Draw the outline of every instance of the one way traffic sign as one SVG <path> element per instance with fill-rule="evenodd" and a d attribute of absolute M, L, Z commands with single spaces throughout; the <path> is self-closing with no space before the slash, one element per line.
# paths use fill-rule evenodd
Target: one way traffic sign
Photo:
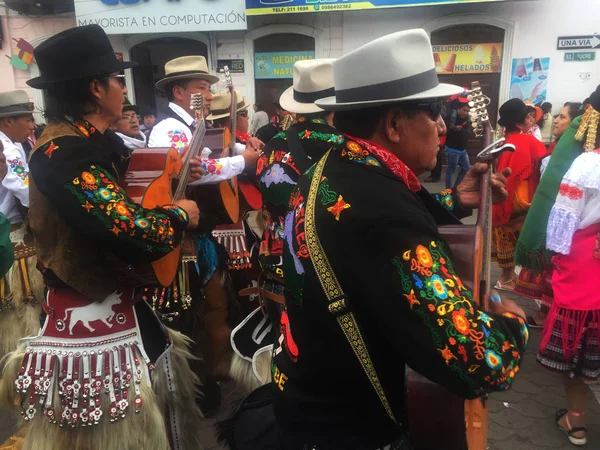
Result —
<path fill-rule="evenodd" d="M 560 37 L 558 38 L 557 49 L 560 50 L 587 49 L 592 49 L 600 47 L 600 36 L 596 35 L 589 35 L 587 36 L 572 36 Z"/>

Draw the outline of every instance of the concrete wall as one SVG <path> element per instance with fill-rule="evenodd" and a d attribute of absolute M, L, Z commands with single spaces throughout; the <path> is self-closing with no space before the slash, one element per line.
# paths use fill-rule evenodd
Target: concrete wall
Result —
<path fill-rule="evenodd" d="M 556 113 L 565 101 L 583 101 L 600 83 L 600 54 L 595 62 L 564 62 L 564 51 L 556 50 L 558 36 L 581 35 L 600 33 L 600 0 L 536 0 L 507 2 L 388 9 L 384 10 L 344 13 L 343 26 L 343 52 L 345 53 L 375 38 L 397 31 L 413 28 L 424 27 L 431 22 L 447 16 L 480 14 L 493 18 L 501 17 L 514 23 L 514 36 L 511 58 L 542 57 L 550 57 L 550 68 L 548 82 L 548 100 L 554 104 Z M 591 73 L 590 78 L 586 82 L 579 76 L 583 73 Z M 510 74 L 503 73 L 503 79 L 510 79 Z"/>

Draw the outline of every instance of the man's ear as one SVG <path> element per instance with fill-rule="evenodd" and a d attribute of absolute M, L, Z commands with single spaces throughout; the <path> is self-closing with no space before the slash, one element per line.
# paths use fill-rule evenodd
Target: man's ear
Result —
<path fill-rule="evenodd" d="M 91 80 L 89 84 L 89 88 L 92 95 L 95 99 L 100 100 L 104 97 L 105 91 L 104 87 L 103 87 L 99 81 L 100 80 Z"/>
<path fill-rule="evenodd" d="M 180 86 L 177 85 L 173 86 L 173 98 L 176 100 L 181 101 L 183 97 L 183 88 Z"/>
<path fill-rule="evenodd" d="M 385 116 L 383 126 L 386 137 L 390 142 L 394 143 L 398 143 L 403 133 L 403 128 L 405 125 L 405 117 L 406 117 L 400 109 L 396 107 L 391 107 L 388 111 Z"/>

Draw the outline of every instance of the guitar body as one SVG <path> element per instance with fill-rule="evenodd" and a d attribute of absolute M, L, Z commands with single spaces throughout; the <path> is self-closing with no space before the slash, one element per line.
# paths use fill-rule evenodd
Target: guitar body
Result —
<path fill-rule="evenodd" d="M 140 203 L 145 208 L 152 209 L 159 206 L 164 206 L 173 202 L 172 185 L 174 180 L 181 171 L 182 163 L 181 155 L 173 148 L 143 148 L 133 153 L 128 169 L 124 177 L 123 183 L 127 193 L 136 203 Z M 178 269 L 181 255 L 181 243 L 176 249 L 158 260 L 151 263 L 155 275 L 158 281 L 162 286 L 166 287 L 172 284 Z"/>

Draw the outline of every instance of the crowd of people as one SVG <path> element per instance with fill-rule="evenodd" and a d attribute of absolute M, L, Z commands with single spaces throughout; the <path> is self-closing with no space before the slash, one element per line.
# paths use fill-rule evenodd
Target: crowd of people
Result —
<path fill-rule="evenodd" d="M 600 273 L 600 159 L 596 134 L 600 118 L 600 88 L 581 104 L 568 103 L 552 121 L 552 105 L 535 106 L 514 98 L 501 105 L 499 124 L 515 151 L 501 155 L 492 178 L 493 256 L 503 271 L 494 287 L 542 300 L 539 316 L 530 318 L 514 301 L 498 297 L 487 311 L 460 277 L 461 267 L 439 225 L 457 225 L 480 204 L 480 180 L 488 165 L 469 162 L 467 145 L 472 127 L 468 97 L 463 87 L 438 83 L 429 37 L 424 30 L 407 30 L 379 38 L 339 58 L 299 61 L 294 65 L 293 84 L 277 99 L 275 116 L 270 119 L 259 102 L 252 107 L 239 90 L 217 91 L 220 76 L 210 73 L 205 57 L 188 54 L 165 63 L 165 76 L 155 84 L 170 102 L 164 114 L 129 102 L 123 72 L 136 64 L 117 60 L 106 34 L 96 24 L 60 32 L 34 50 L 41 75 L 27 82 L 34 89 L 44 89 L 46 125 L 35 128 L 32 105 L 24 91 L 0 93 L 0 135 L 5 161 L 0 161 L 0 366 L 0 398 L 8 408 L 19 404 L 26 425 L 14 439 L 22 449 L 200 449 L 200 422 L 220 410 L 222 381 L 232 380 L 247 396 L 230 420 L 220 425 L 220 439 L 238 450 L 406 450 L 420 447 L 408 426 L 417 412 L 407 407 L 406 366 L 466 400 L 509 389 L 518 373 L 532 327 L 544 327 L 538 362 L 563 374 L 568 404 L 556 413 L 556 422 L 574 445 L 586 444 L 584 380 L 600 376 L 598 328 L 600 306 L 592 291 L 593 274 Z M 440 142 L 444 140 L 447 168 L 444 192 L 429 194 L 418 177 L 432 170 L 431 180 L 441 177 Z M 174 275 L 165 283 L 159 274 L 166 260 L 175 260 Z M 165 175 L 162 201 L 150 197 L 152 185 Z M 390 63 L 386 71 L 357 70 L 382 61 Z M 170 158 L 187 169 L 169 174 Z"/>

